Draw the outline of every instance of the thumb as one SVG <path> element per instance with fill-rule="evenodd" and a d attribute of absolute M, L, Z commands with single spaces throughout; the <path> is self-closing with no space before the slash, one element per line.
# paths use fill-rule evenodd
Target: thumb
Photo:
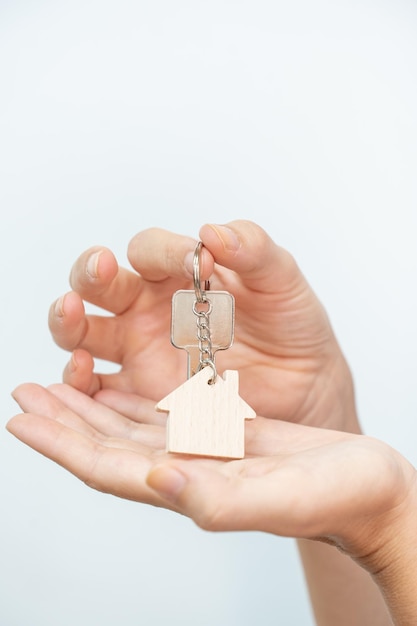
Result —
<path fill-rule="evenodd" d="M 306 282 L 291 254 L 283 248 L 275 244 L 269 235 L 259 226 L 253 222 L 242 220 L 237 220 L 224 225 L 205 224 L 200 230 L 200 237 L 204 245 L 212 254 L 216 263 L 234 271 L 238 274 L 246 285 L 250 288 L 268 293 L 278 293 L 281 289 L 286 291 L 306 286 Z"/>
<path fill-rule="evenodd" d="M 147 485 L 157 492 L 160 496 L 174 505 L 177 511 L 189 517 L 201 528 L 211 531 L 257 530 L 290 536 L 292 529 L 286 524 L 277 527 L 277 519 L 285 508 L 276 497 L 277 485 L 272 481 L 260 480 L 257 475 L 250 477 L 243 475 L 238 461 L 225 463 L 218 461 L 197 460 L 199 461 L 172 461 L 154 466 L 147 476 Z M 261 460 L 261 465 L 269 465 L 270 461 Z"/>
<path fill-rule="evenodd" d="M 177 461 L 157 465 L 152 468 L 146 479 L 147 485 L 157 492 L 161 497 L 175 505 L 176 510 L 189 517 L 199 526 L 204 529 L 213 531 L 234 530 L 236 525 L 232 515 L 228 511 L 226 494 L 229 490 L 229 479 L 218 471 L 217 462 L 213 461 L 217 468 L 210 468 L 210 462 L 206 465 L 199 462 L 187 461 Z"/>

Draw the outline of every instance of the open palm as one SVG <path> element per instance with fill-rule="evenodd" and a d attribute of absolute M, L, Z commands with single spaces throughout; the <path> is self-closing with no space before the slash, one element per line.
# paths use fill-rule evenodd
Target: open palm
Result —
<path fill-rule="evenodd" d="M 367 527 L 392 514 L 394 519 L 415 482 L 415 470 L 401 456 L 385 444 L 371 438 L 259 417 L 246 426 L 246 459 L 236 461 L 225 461 L 198 457 L 188 458 L 165 453 L 165 418 L 154 410 L 152 401 L 137 396 L 134 421 L 67 385 L 53 385 L 48 390 L 33 384 L 23 384 L 13 394 L 25 413 L 11 419 L 7 428 L 19 439 L 58 463 L 95 489 L 129 499 L 173 509 L 189 516 L 202 527 L 211 530 L 259 530 L 286 536 L 310 538 L 325 538 L 357 558 L 361 548 L 369 555 L 369 540 Z"/>

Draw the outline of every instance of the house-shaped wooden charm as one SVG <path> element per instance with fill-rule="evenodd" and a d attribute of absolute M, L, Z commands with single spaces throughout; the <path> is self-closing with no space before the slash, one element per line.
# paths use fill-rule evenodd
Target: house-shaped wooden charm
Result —
<path fill-rule="evenodd" d="M 217 376 L 216 381 L 212 383 L 213 372 L 211 367 L 205 367 L 168 395 L 157 404 L 157 410 L 169 412 L 167 427 L 167 451 L 170 452 L 217 457 L 238 458 L 244 458 L 244 429 L 245 419 L 253 419 L 256 415 L 254 411 L 238 394 L 238 372 L 233 370 L 224 371 L 224 377 Z"/>

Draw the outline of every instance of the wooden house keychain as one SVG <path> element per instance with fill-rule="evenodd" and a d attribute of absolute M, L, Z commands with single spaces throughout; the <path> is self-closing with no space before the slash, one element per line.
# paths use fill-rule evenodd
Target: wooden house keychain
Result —
<path fill-rule="evenodd" d="M 203 243 L 198 242 L 194 255 L 194 290 L 179 290 L 173 295 L 172 304 L 171 341 L 174 346 L 187 351 L 188 359 L 187 371 L 188 379 L 183 384 L 156 404 L 157 410 L 168 412 L 166 448 L 168 452 L 196 455 L 230 458 L 244 458 L 244 425 L 246 419 L 252 419 L 256 416 L 255 411 L 238 395 L 238 372 L 234 370 L 226 370 L 222 376 L 218 375 L 215 363 L 215 351 L 229 348 L 233 344 L 234 328 L 234 296 L 226 291 L 211 291 L 207 280 L 202 291 L 200 277 L 200 256 Z"/>

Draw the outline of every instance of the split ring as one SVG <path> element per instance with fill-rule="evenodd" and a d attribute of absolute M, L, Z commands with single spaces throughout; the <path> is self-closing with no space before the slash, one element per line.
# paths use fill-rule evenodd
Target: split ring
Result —
<path fill-rule="evenodd" d="M 205 289 L 203 290 L 201 289 L 200 270 L 200 262 L 201 250 L 203 246 L 203 242 L 199 241 L 196 247 L 194 252 L 193 263 L 193 271 L 194 289 L 197 303 L 201 304 L 207 301 L 205 292 L 210 289 L 210 283 L 207 279 L 205 282 Z"/>

